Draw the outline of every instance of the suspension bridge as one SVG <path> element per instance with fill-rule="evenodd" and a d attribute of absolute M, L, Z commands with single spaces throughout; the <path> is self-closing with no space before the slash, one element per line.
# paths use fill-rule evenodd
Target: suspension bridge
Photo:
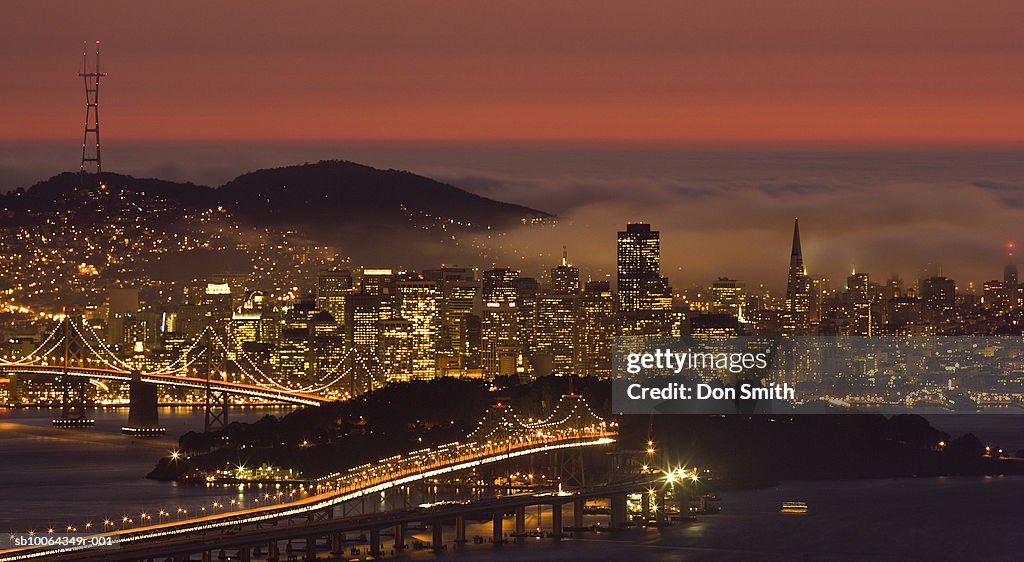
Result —
<path fill-rule="evenodd" d="M 260 365 L 229 332 L 210 324 L 174 358 L 157 365 L 134 354 L 126 359 L 113 351 L 80 316 L 65 315 L 33 351 L 18 359 L 0 361 L 0 375 L 24 375 L 32 377 L 50 377 L 58 380 L 61 412 L 54 425 L 64 427 L 88 426 L 94 422 L 86 414 L 89 403 L 86 392 L 88 382 L 116 381 L 130 384 L 130 414 L 126 432 L 144 434 L 160 432 L 156 414 L 156 387 L 198 390 L 203 394 L 207 431 L 226 428 L 230 396 L 248 397 L 281 403 L 315 406 L 334 399 L 347 397 L 383 386 L 385 379 L 383 371 L 374 356 L 350 348 L 333 366 L 305 384 L 286 384 L 266 372 Z"/>
<path fill-rule="evenodd" d="M 32 548 L 0 551 L 0 562 L 41 558 L 64 560 L 134 560 L 171 557 L 175 560 L 189 560 L 192 553 L 203 551 L 205 561 L 214 548 L 235 547 L 239 537 L 246 536 L 246 543 L 238 545 L 241 560 L 249 560 L 253 548 L 267 548 L 267 560 L 277 560 L 278 546 L 278 531 L 293 529 L 310 544 L 316 544 L 317 536 L 326 536 L 331 544 L 341 544 L 337 532 L 347 524 L 343 519 L 324 527 L 322 532 L 313 533 L 295 521 L 334 521 L 334 510 L 356 500 L 400 491 L 402 487 L 454 473 L 539 453 L 563 450 L 576 450 L 613 443 L 617 434 L 617 425 L 596 415 L 581 396 L 565 395 L 546 418 L 536 421 L 524 419 L 508 407 L 491 409 L 464 442 L 457 442 L 392 457 L 325 476 L 309 483 L 307 498 L 260 506 L 258 497 L 247 507 L 240 502 L 238 510 L 177 521 L 153 524 L 90 535 L 96 537 L 110 537 L 120 544 L 117 551 L 88 551 L 88 547 Z M 379 515 L 372 522 L 374 534 L 391 523 L 391 516 L 397 517 L 394 524 L 403 524 L 410 514 Z M 625 491 L 616 489 L 612 495 L 613 513 L 625 513 Z M 494 507 L 495 537 L 501 537 L 501 520 L 506 509 L 504 505 Z M 462 507 L 463 512 L 490 508 L 475 504 Z M 549 495 L 541 502 L 568 501 L 564 498 Z M 464 539 L 466 521 L 462 513 L 461 530 Z M 314 552 L 307 560 L 316 559 Z"/>

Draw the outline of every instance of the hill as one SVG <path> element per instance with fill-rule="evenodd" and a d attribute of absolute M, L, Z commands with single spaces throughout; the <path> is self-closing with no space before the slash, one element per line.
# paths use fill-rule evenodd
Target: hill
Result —
<path fill-rule="evenodd" d="M 480 233 L 487 235 L 525 223 L 550 220 L 553 216 L 531 208 L 486 198 L 426 177 L 399 170 L 382 170 L 347 161 L 325 161 L 246 173 L 217 188 L 106 172 L 99 175 L 60 174 L 28 187 L 0 195 L 0 228 L 41 227 L 58 242 L 61 225 L 74 226 L 65 233 L 72 238 L 111 225 L 120 225 L 121 238 L 136 232 L 177 232 L 182 235 L 206 236 L 200 231 L 215 220 L 254 229 L 298 233 L 291 243 L 338 247 L 357 264 L 424 266 L 441 262 L 488 263 L 479 244 L 463 243 Z"/>
<path fill-rule="evenodd" d="M 408 172 L 396 170 L 381 170 L 348 161 L 322 161 L 318 163 L 255 171 L 238 177 L 218 189 L 217 196 L 224 206 L 246 216 L 275 223 L 303 222 L 317 224 L 336 224 L 340 221 L 387 223 L 408 221 L 421 222 L 432 219 L 453 219 L 469 225 L 504 227 L 520 223 L 523 219 L 551 217 L 546 213 L 522 206 L 497 201 L 473 194 L 454 186 Z"/>

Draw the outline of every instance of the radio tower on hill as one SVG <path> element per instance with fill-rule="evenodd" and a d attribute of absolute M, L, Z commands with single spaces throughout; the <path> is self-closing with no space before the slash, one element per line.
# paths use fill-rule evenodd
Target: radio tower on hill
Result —
<path fill-rule="evenodd" d="M 95 61 L 92 71 L 90 71 L 87 56 L 87 44 L 83 44 L 83 57 L 82 68 L 78 75 L 83 78 L 86 97 L 86 106 L 85 125 L 82 148 L 81 173 L 87 173 L 87 163 L 95 163 L 95 170 L 97 174 L 101 172 L 101 153 L 99 111 L 99 96 L 100 78 L 107 74 L 100 72 L 100 41 L 95 41 Z"/>

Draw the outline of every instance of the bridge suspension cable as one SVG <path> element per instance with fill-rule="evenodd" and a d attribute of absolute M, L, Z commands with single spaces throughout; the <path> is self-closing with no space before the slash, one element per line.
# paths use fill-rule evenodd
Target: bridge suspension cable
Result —
<path fill-rule="evenodd" d="M 39 351 L 45 347 L 51 339 L 53 339 L 60 331 L 63 320 L 56 324 L 52 330 L 48 332 L 47 336 L 37 345 L 35 349 L 24 356 L 18 359 L 11 361 L 4 361 L 3 364 L 14 365 L 21 365 L 34 363 L 50 353 L 62 342 L 63 336 L 61 334 L 61 340 L 49 348 L 49 350 L 39 355 Z"/>

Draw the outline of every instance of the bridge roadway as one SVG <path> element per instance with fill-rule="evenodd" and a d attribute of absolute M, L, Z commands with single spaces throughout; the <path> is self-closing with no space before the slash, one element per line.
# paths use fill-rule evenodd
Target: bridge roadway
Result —
<path fill-rule="evenodd" d="M 398 456 L 352 470 L 316 486 L 319 493 L 296 501 L 252 508 L 180 521 L 163 523 L 96 535 L 117 537 L 122 545 L 117 552 L 124 552 L 128 549 L 152 547 L 181 539 L 185 544 L 207 541 L 206 535 L 209 531 L 237 529 L 250 525 L 263 525 L 281 519 L 312 516 L 345 502 L 429 478 L 532 454 L 562 449 L 603 445 L 613 442 L 613 434 L 602 428 L 574 428 L 565 430 L 551 430 L 521 435 L 497 442 L 454 444 L 414 453 L 404 457 Z M 21 549 L 0 551 L 0 562 L 41 559 L 79 559 L 63 557 L 74 554 L 85 556 L 91 553 L 81 548 L 64 547 L 59 549 Z M 81 560 L 123 560 L 113 550 L 91 552 L 92 557 Z"/>
<path fill-rule="evenodd" d="M 269 389 L 254 385 L 221 381 L 212 378 L 209 382 L 211 389 L 238 395 L 260 398 L 284 403 L 313 406 L 318 406 L 329 400 L 315 394 Z M 141 373 L 140 381 L 165 386 L 205 390 L 207 383 L 206 379 L 168 374 L 153 374 Z M 132 381 L 132 373 L 107 368 L 81 367 L 68 367 L 68 375 L 101 380 Z M 63 366 L 22 365 L 9 363 L 0 365 L 0 374 L 21 374 L 59 376 L 65 371 Z"/>
<path fill-rule="evenodd" d="M 455 521 L 458 536 L 465 536 L 465 519 L 491 519 L 494 523 L 494 539 L 499 542 L 503 538 L 501 521 L 508 512 L 520 512 L 527 507 L 541 505 L 561 506 L 567 503 L 575 503 L 574 513 L 582 514 L 582 503 L 588 499 L 623 498 L 629 493 L 645 490 L 656 481 L 647 477 L 563 493 L 535 493 L 506 496 L 456 504 L 447 504 L 424 508 L 407 509 L 338 518 L 312 519 L 290 524 L 240 530 L 230 529 L 221 534 L 179 538 L 162 541 L 156 544 L 147 543 L 123 545 L 119 549 L 96 550 L 61 555 L 47 558 L 55 562 L 133 562 L 143 560 L 171 558 L 175 560 L 185 560 L 196 553 L 222 550 L 247 550 L 266 547 L 270 544 L 293 539 L 307 540 L 307 558 L 316 551 L 308 547 L 317 539 L 355 531 L 371 531 L 372 540 L 379 540 L 379 530 L 422 522 L 438 525 Z M 560 516 L 554 524 L 553 535 L 561 535 Z M 335 540 L 334 549 L 340 552 L 340 540 Z M 577 528 L 582 527 L 580 516 L 576 516 Z M 521 535 L 524 529 L 520 528 L 515 531 Z"/>

